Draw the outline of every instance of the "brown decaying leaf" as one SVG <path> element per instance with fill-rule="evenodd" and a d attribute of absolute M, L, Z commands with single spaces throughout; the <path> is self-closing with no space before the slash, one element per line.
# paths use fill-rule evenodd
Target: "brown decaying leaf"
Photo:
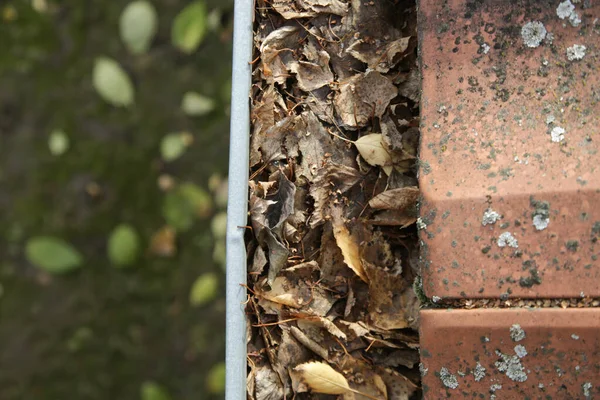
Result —
<path fill-rule="evenodd" d="M 382 46 L 377 46 L 370 42 L 360 39 L 354 42 L 347 50 L 347 52 L 359 60 L 365 63 L 372 69 L 382 73 L 388 72 L 401 58 L 395 56 L 406 51 L 409 43 L 410 37 L 406 37 L 390 42 L 384 42 Z"/>
<path fill-rule="evenodd" d="M 414 186 L 388 190 L 372 198 L 369 202 L 369 206 L 374 209 L 381 210 L 404 210 L 415 206 L 419 197 L 420 192 L 418 187 Z"/>
<path fill-rule="evenodd" d="M 331 213 L 331 216 L 333 231 L 336 242 L 342 253 L 344 258 L 344 262 L 354 271 L 359 278 L 365 282 L 369 281 L 362 264 L 359 249 L 359 244 L 354 239 L 346 227 L 342 216 L 342 212 L 341 208 L 334 208 Z"/>
<path fill-rule="evenodd" d="M 371 322 L 375 327 L 386 330 L 399 329 L 403 329 L 409 327 L 416 327 L 418 322 L 418 311 L 420 307 L 418 299 L 414 293 L 412 286 L 408 284 L 402 276 L 391 274 L 383 269 L 363 261 L 363 265 L 369 280 L 369 317 Z"/>
<path fill-rule="evenodd" d="M 149 251 L 151 254 L 163 257 L 170 257 L 174 256 L 177 250 L 176 247 L 176 233 L 174 229 L 169 226 L 165 226 L 153 234 L 150 241 Z"/>
<path fill-rule="evenodd" d="M 346 4 L 339 0 L 272 0 L 271 3 L 272 7 L 286 19 L 302 18 L 313 17 L 319 14 L 336 14 L 342 16 L 348 12 L 348 8 Z"/>
<path fill-rule="evenodd" d="M 329 213 L 328 207 L 331 200 L 333 192 L 344 193 L 358 183 L 361 177 L 359 171 L 353 168 L 338 164 L 331 163 L 321 169 L 315 178 L 310 189 L 310 195 L 314 200 L 315 204 L 313 213 L 310 221 L 311 229 L 323 223 Z"/>
<path fill-rule="evenodd" d="M 366 127 L 370 120 L 375 117 L 380 118 L 388 107 L 390 100 L 397 96 L 397 88 L 388 78 L 375 71 L 369 71 L 364 74 L 357 74 L 346 81 L 340 84 L 339 91 L 335 97 L 334 102 L 336 111 L 341 121 L 340 125 L 346 128 L 351 129 Z"/>

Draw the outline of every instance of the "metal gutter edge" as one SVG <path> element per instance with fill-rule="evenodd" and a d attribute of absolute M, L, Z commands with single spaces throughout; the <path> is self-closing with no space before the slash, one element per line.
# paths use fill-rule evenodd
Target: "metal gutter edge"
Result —
<path fill-rule="evenodd" d="M 249 163 L 250 107 L 249 97 L 251 84 L 251 69 L 253 30 L 253 0 L 235 0 L 234 15 L 232 85 L 228 190 L 226 259 L 226 400 L 242 400 L 246 398 L 247 361 L 246 322 L 244 307 L 246 299 L 246 290 L 241 284 L 246 284 L 246 255 L 243 226 L 247 225 L 247 207 Z"/>

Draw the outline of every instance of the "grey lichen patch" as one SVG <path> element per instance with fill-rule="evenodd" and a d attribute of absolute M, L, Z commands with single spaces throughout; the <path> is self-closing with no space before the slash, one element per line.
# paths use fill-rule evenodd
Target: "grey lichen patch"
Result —
<path fill-rule="evenodd" d="M 570 61 L 580 60 L 584 58 L 587 50 L 586 46 L 576 44 L 572 46 L 567 48 L 566 52 L 567 56 L 567 59 Z"/>
<path fill-rule="evenodd" d="M 426 223 L 425 223 L 421 217 L 419 217 L 416 222 L 416 225 L 419 230 L 425 230 L 427 227 Z"/>
<path fill-rule="evenodd" d="M 535 48 L 539 46 L 546 36 L 547 31 L 542 22 L 536 21 L 531 21 L 522 26 L 521 35 L 526 46 L 531 48 Z"/>
<path fill-rule="evenodd" d="M 428 368 L 425 367 L 423 363 L 419 363 L 419 370 L 422 377 L 424 377 L 426 376 L 428 372 Z"/>
<path fill-rule="evenodd" d="M 459 385 L 458 381 L 455 375 L 451 374 L 450 372 L 446 367 L 442 367 L 440 370 L 439 375 L 443 385 L 448 388 L 452 389 L 456 389 Z"/>
<path fill-rule="evenodd" d="M 571 334 L 571 338 L 574 340 L 579 340 L 580 337 L 579 336 L 575 334 Z"/>
<path fill-rule="evenodd" d="M 525 347 L 523 345 L 519 344 L 514 347 L 515 354 L 520 358 L 522 358 L 526 356 L 527 355 L 527 351 Z"/>
<path fill-rule="evenodd" d="M 513 341 L 518 342 L 522 340 L 526 337 L 525 331 L 521 328 L 520 324 L 513 324 L 510 328 L 510 336 Z"/>
<path fill-rule="evenodd" d="M 532 196 L 530 199 L 530 205 L 535 208 L 533 214 L 532 212 L 533 224 L 536 230 L 542 230 L 547 228 L 549 224 L 550 220 L 550 206 L 549 202 L 536 200 Z"/>
<path fill-rule="evenodd" d="M 525 382 L 527 379 L 527 375 L 519 357 L 515 355 L 513 356 L 501 353 L 500 351 L 496 350 L 496 354 L 502 359 L 494 364 L 500 372 L 504 372 L 507 377 L 512 380 L 518 382 Z"/>
<path fill-rule="evenodd" d="M 550 132 L 552 142 L 554 142 L 558 143 L 564 140 L 566 131 L 563 127 L 555 126 Z"/>
<path fill-rule="evenodd" d="M 502 389 L 502 385 L 496 383 L 491 385 L 489 391 L 492 393 L 496 392 L 498 390 Z"/>
<path fill-rule="evenodd" d="M 510 246 L 508 247 L 518 248 L 518 242 L 516 238 L 511 233 L 507 231 L 508 232 L 504 232 L 498 237 L 497 244 L 499 247 L 503 247 Z"/>
<path fill-rule="evenodd" d="M 591 390 L 593 387 L 592 383 L 590 382 L 585 382 L 582 386 L 583 395 L 587 398 L 591 398 Z"/>
<path fill-rule="evenodd" d="M 558 6 L 556 10 L 557 14 L 557 16 L 561 19 L 569 18 L 572 13 L 574 12 L 575 8 L 575 7 L 571 2 L 570 0 L 566 0 L 566 1 L 561 2 Z"/>
<path fill-rule="evenodd" d="M 473 371 L 474 378 L 476 382 L 478 382 L 484 378 L 486 374 L 486 368 L 484 367 L 478 362 L 476 366 Z"/>
<path fill-rule="evenodd" d="M 482 219 L 482 225 L 485 226 L 489 224 L 493 224 L 497 222 L 501 217 L 499 213 L 495 211 L 490 208 L 488 208 L 484 213 Z"/>
<path fill-rule="evenodd" d="M 537 231 L 538 230 L 543 230 L 547 228 L 549 224 L 550 220 L 549 217 L 545 217 L 541 215 L 534 215 L 533 220 L 533 224 Z"/>
<path fill-rule="evenodd" d="M 571 25 L 575 27 L 579 26 L 581 24 L 581 20 L 579 14 L 575 11 L 575 7 L 570 0 L 567 0 L 560 3 L 556 10 L 557 16 L 561 19 L 568 19 Z"/>

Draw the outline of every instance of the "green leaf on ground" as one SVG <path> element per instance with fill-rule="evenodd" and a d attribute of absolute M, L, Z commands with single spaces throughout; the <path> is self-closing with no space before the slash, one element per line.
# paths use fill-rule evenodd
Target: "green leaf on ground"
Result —
<path fill-rule="evenodd" d="M 163 205 L 163 216 L 168 224 L 180 232 L 189 230 L 192 226 L 196 218 L 203 218 L 209 215 L 212 209 L 212 202 L 209 195 L 203 189 L 192 183 L 184 183 L 167 193 Z"/>
<path fill-rule="evenodd" d="M 139 255 L 141 246 L 140 243 L 140 239 L 135 229 L 131 225 L 125 224 L 121 224 L 115 228 L 109 236 L 107 250 L 109 259 L 113 265 L 121 267 L 129 266 L 135 262 Z"/>
<path fill-rule="evenodd" d="M 80 267 L 83 261 L 82 257 L 78 251 L 71 245 L 65 241 L 59 238 L 47 236 L 40 236 L 29 239 L 25 248 L 25 254 L 28 261 L 37 267 L 53 274 L 65 273 Z"/>
<path fill-rule="evenodd" d="M 205 115 L 209 113 L 215 109 L 215 102 L 210 98 L 199 94 L 195 92 L 188 92 L 183 96 L 181 107 L 185 114 L 191 116 L 200 116 Z"/>
<path fill-rule="evenodd" d="M 138 0 L 130 3 L 126 6 L 121 15 L 119 24 L 120 30 L 120 35 L 122 40 L 129 51 L 134 54 L 141 54 L 146 53 L 157 31 L 158 25 L 158 19 L 156 11 L 154 7 L 149 1 L 143 0 Z"/>
<path fill-rule="evenodd" d="M 193 285 L 190 292 L 190 304 L 193 306 L 200 306 L 205 304 L 211 301 L 217 296 L 218 292 L 218 288 L 219 284 L 217 275 L 214 273 L 206 273 L 197 278 Z"/>
<path fill-rule="evenodd" d="M 186 198 L 193 208 L 196 216 L 202 218 L 208 217 L 212 213 L 213 206 L 211 197 L 207 191 L 196 185 L 192 183 L 187 182 L 180 185 L 178 189 L 182 196 Z"/>
<path fill-rule="evenodd" d="M 185 151 L 188 145 L 186 141 L 184 136 L 180 133 L 171 133 L 163 137 L 160 147 L 161 155 L 164 161 L 169 162 L 173 161 L 179 158 Z"/>
<path fill-rule="evenodd" d="M 57 130 L 52 131 L 49 137 L 48 141 L 48 145 L 50 153 L 55 156 L 59 156 L 63 154 L 68 150 L 69 146 L 69 139 L 65 132 L 59 129 L 55 129 Z"/>
<path fill-rule="evenodd" d="M 171 400 L 172 398 L 164 387 L 154 382 L 150 381 L 147 381 L 141 384 L 140 390 L 140 394 L 141 400 Z"/>
<path fill-rule="evenodd" d="M 102 98 L 109 103 L 115 106 L 131 106 L 134 102 L 134 90 L 133 85 L 129 77 L 119 63 L 112 59 L 107 57 L 98 57 L 95 61 L 93 72 L 93 85 L 95 89 Z"/>
<path fill-rule="evenodd" d="M 211 222 L 211 228 L 214 238 L 218 240 L 219 239 L 225 238 L 226 234 L 227 222 L 227 212 L 220 212 L 214 216 Z"/>
<path fill-rule="evenodd" d="M 207 13 L 205 5 L 203 1 L 194 1 L 182 10 L 176 17 L 173 23 L 172 30 L 172 41 L 175 47 L 186 53 L 191 53 L 197 49 L 204 37 L 207 29 L 206 22 Z"/>
<path fill-rule="evenodd" d="M 221 362 L 212 366 L 206 378 L 206 387 L 208 392 L 214 394 L 223 394 L 225 390 L 225 382 L 226 366 L 224 362 Z"/>

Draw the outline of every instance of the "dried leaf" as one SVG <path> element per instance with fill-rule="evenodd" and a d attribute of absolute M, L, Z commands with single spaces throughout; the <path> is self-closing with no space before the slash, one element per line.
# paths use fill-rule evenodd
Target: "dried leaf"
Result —
<path fill-rule="evenodd" d="M 363 260 L 363 265 L 369 280 L 369 317 L 372 325 L 378 328 L 387 330 L 396 329 L 401 329 L 409 327 L 414 328 L 418 327 L 418 309 L 420 305 L 411 285 L 408 284 L 402 276 L 391 274 L 383 269 L 367 263 Z"/>
<path fill-rule="evenodd" d="M 274 0 L 270 2 L 273 8 L 285 18 L 288 19 L 314 17 L 321 13 L 334 14 L 343 16 L 348 12 L 348 8 L 346 4 L 339 0 Z"/>
<path fill-rule="evenodd" d="M 326 51 L 322 50 L 318 50 L 311 40 L 308 42 L 304 49 L 304 53 L 309 61 L 298 61 L 291 64 L 290 67 L 291 71 L 295 73 L 298 83 L 299 88 L 305 91 L 312 91 L 328 85 L 333 82 L 334 77 L 329 65 L 330 57 Z"/>
<path fill-rule="evenodd" d="M 365 282 L 369 281 L 362 264 L 359 251 L 359 244 L 354 239 L 346 227 L 343 220 L 340 209 L 334 209 L 332 212 L 332 222 L 333 232 L 336 242 L 342 253 L 344 258 L 344 262 Z"/>
<path fill-rule="evenodd" d="M 268 83 L 278 83 L 284 86 L 292 64 L 296 62 L 291 52 L 299 47 L 300 39 L 304 33 L 296 26 L 284 26 L 275 30 L 265 37 L 260 46 L 262 66 L 262 72 Z"/>
<path fill-rule="evenodd" d="M 279 400 L 284 398 L 284 392 L 285 392 L 278 375 L 273 369 L 268 366 L 263 366 L 255 370 L 255 391 L 254 395 L 256 400 Z"/>
<path fill-rule="evenodd" d="M 392 156 L 390 151 L 383 139 L 382 134 L 373 133 L 363 136 L 354 142 L 357 149 L 362 158 L 369 164 L 375 166 L 381 166 L 388 175 L 391 173 L 392 167 Z"/>
<path fill-rule="evenodd" d="M 265 229 L 262 231 L 264 239 L 259 238 L 259 242 L 263 241 L 268 245 L 269 265 L 268 280 L 269 284 L 272 284 L 279 272 L 286 264 L 289 253 L 287 247 L 278 240 L 269 229 Z"/>
<path fill-rule="evenodd" d="M 388 190 L 372 198 L 369 202 L 369 206 L 374 209 L 383 210 L 403 210 L 416 207 L 416 205 L 420 192 L 418 187 L 414 186 L 410 186 L 410 187 Z"/>
<path fill-rule="evenodd" d="M 310 187 L 310 195 L 314 200 L 315 204 L 313 213 L 309 224 L 313 228 L 323 223 L 328 212 L 328 205 L 330 201 L 332 192 L 337 192 L 343 194 L 359 182 L 361 175 L 356 169 L 337 164 L 328 164 L 325 168 L 321 169 Z"/>
<path fill-rule="evenodd" d="M 375 45 L 371 41 L 367 41 L 360 39 L 356 41 L 348 47 L 347 52 L 359 60 L 367 64 L 369 68 L 384 73 L 388 72 L 401 58 L 396 56 L 406 51 L 409 43 L 410 37 L 406 37 L 390 42 L 384 40 L 380 46 Z"/>
<path fill-rule="evenodd" d="M 313 392 L 327 394 L 343 394 L 352 391 L 345 377 L 327 364 L 322 362 L 309 362 L 295 366 L 294 370 L 299 373 L 302 382 Z"/>
<path fill-rule="evenodd" d="M 308 285 L 305 281 L 296 279 L 289 279 L 284 276 L 277 276 L 270 285 L 270 290 L 260 286 L 254 288 L 260 296 L 270 301 L 300 310 L 305 313 L 318 317 L 323 317 L 330 311 L 335 301 L 331 294 L 317 286 Z M 284 271 L 290 276 L 295 276 L 290 272 Z M 314 261 L 310 263 L 317 265 Z"/>
<path fill-rule="evenodd" d="M 375 117 L 380 118 L 383 114 L 388 106 L 390 101 L 397 95 L 397 88 L 388 78 L 375 71 L 369 71 L 364 74 L 357 74 L 342 84 L 340 84 L 339 92 L 334 99 L 335 108 L 337 113 L 341 120 L 341 125 L 346 128 L 353 129 L 364 127 L 368 124 L 371 119 Z"/>

